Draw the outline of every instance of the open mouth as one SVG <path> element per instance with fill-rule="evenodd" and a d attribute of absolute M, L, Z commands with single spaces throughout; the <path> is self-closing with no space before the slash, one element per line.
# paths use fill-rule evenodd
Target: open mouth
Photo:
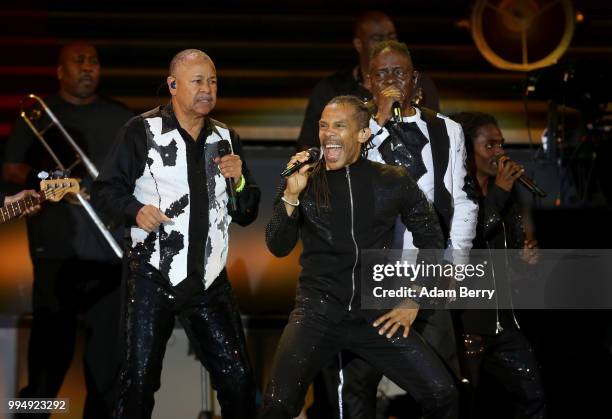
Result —
<path fill-rule="evenodd" d="M 326 161 L 330 162 L 334 162 L 338 161 L 342 153 L 343 148 L 341 144 L 337 143 L 326 143 L 324 146 L 324 154 Z"/>

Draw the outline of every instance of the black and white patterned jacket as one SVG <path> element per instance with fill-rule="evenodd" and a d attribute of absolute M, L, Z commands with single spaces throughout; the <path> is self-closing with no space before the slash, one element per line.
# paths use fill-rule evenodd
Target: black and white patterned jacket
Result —
<path fill-rule="evenodd" d="M 170 105 L 165 105 L 152 110 L 130 120 L 123 128 L 118 139 L 93 187 L 93 203 L 103 211 L 123 217 L 128 231 L 128 256 L 138 258 L 157 269 L 175 286 L 188 276 L 189 223 L 201 220 L 190 216 L 190 204 L 191 200 L 187 164 L 186 145 L 180 133 Z M 208 221 L 208 233 L 205 247 L 203 281 L 208 288 L 225 267 L 228 249 L 228 231 L 231 220 L 245 226 L 256 218 L 260 192 L 252 178 L 242 156 L 246 187 L 237 197 L 237 212 L 229 209 L 226 182 L 213 160 L 218 154 L 216 143 L 223 139 L 229 141 L 235 154 L 242 155 L 240 140 L 233 130 L 218 121 L 208 118 L 203 129 L 207 129 L 204 147 L 205 172 L 208 195 L 208 216 L 200 221 Z M 156 232 L 148 233 L 137 227 L 135 220 L 140 207 L 148 204 L 156 206 L 172 219 L 172 223 L 163 224 Z"/>
<path fill-rule="evenodd" d="M 433 203 L 439 215 L 446 236 L 448 248 L 461 249 L 455 256 L 458 262 L 464 261 L 467 255 L 464 251 L 470 250 L 476 233 L 478 207 L 473 182 L 467 172 L 465 162 L 466 156 L 464 136 L 460 125 L 441 114 L 426 109 L 422 110 L 417 108 L 415 115 L 403 118 L 405 123 L 415 123 L 423 135 L 424 141 L 417 151 L 402 151 L 407 148 L 400 138 L 396 138 L 387 127 L 380 127 L 374 119 L 369 120 L 373 136 L 367 158 L 374 161 L 390 164 L 401 164 L 382 152 L 386 144 L 392 155 L 396 153 L 406 153 L 415 154 L 411 157 L 415 163 L 406 166 L 429 201 Z M 404 232 L 403 247 L 407 249 L 415 248 L 410 230 Z"/>

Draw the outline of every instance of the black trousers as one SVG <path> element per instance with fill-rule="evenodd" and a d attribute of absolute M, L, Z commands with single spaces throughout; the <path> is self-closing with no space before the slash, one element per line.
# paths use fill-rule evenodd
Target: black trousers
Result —
<path fill-rule="evenodd" d="M 483 388 L 479 384 L 482 376 L 489 376 L 501 384 L 512 397 L 514 404 L 514 412 L 513 417 L 517 419 L 541 419 L 546 417 L 546 408 L 542 383 L 537 362 L 529 343 L 522 333 L 517 330 L 508 329 L 497 335 L 468 335 L 465 358 L 468 376 L 475 389 L 475 395 L 472 405 L 473 416 L 482 417 L 491 417 L 491 412 L 481 412 L 479 397 L 482 393 Z"/>
<path fill-rule="evenodd" d="M 324 315 L 310 309 L 298 306 L 292 312 L 288 323 L 281 337 L 273 365 L 271 378 L 266 389 L 261 417 L 267 419 L 275 418 L 284 419 L 296 417 L 300 413 L 308 387 L 321 368 L 332 360 L 342 350 L 348 350 L 367 361 L 403 388 L 410 391 L 422 404 L 424 418 L 455 418 L 457 414 L 458 395 L 450 375 L 437 357 L 417 332 L 411 332 L 407 339 L 399 335 L 389 339 L 378 334 L 377 330 L 366 320 L 356 313 L 349 313 L 339 321 L 335 322 Z"/>
<path fill-rule="evenodd" d="M 125 361 L 121 376 L 121 391 L 114 417 L 129 419 L 150 418 L 154 407 L 154 394 L 160 387 L 162 364 L 167 342 L 174 327 L 175 315 L 179 319 L 196 354 L 211 376 L 212 385 L 216 388 L 224 419 L 247 419 L 255 417 L 255 388 L 251 365 L 249 361 L 239 312 L 229 282 L 223 273 L 206 291 L 200 279 L 188 278 L 173 288 L 154 268 L 132 265 L 127 280 L 127 307 L 125 321 Z M 181 391 L 181 382 L 176 382 L 176 391 Z"/>
<path fill-rule="evenodd" d="M 321 373 L 314 379 L 314 402 L 308 411 L 309 417 L 320 419 L 334 418 L 338 417 L 340 403 L 337 390 L 339 383 L 339 371 L 341 367 L 344 381 L 342 388 L 342 406 L 344 419 L 369 419 L 377 417 L 377 408 L 385 408 L 377 405 L 377 388 L 383 376 L 379 370 L 361 358 L 344 353 L 342 357 L 342 364 L 335 360 L 322 369 Z M 459 376 L 459 365 L 452 322 L 449 312 L 429 310 L 421 310 L 410 332 L 418 331 L 427 342 L 430 348 L 435 345 L 434 351 L 452 376 Z M 421 409 L 412 402 L 411 412 L 417 412 Z M 322 413 L 334 411 L 332 414 Z M 459 386 L 459 381 L 453 381 Z"/>
<path fill-rule="evenodd" d="M 114 384 L 119 372 L 120 362 L 118 350 L 120 301 L 119 296 L 119 286 L 121 279 L 121 265 L 79 260 L 33 259 L 34 272 L 33 295 L 33 314 L 28 353 L 28 383 L 18 396 L 26 398 L 56 398 L 73 357 L 79 316 L 85 328 L 85 337 L 83 359 L 87 392 L 83 418 L 109 418 L 114 395 Z M 50 414 L 39 414 L 19 417 L 48 418 Z"/>

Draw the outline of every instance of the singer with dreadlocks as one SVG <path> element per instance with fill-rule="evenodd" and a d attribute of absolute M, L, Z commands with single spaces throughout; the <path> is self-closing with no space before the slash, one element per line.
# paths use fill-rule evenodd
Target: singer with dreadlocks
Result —
<path fill-rule="evenodd" d="M 492 285 L 497 291 L 494 309 L 462 310 L 460 317 L 463 335 L 463 355 L 467 374 L 474 389 L 474 398 L 470 404 L 476 416 L 483 411 L 483 386 L 479 385 L 481 376 L 488 375 L 494 377 L 513 398 L 514 417 L 540 419 L 547 417 L 542 380 L 533 349 L 521 330 L 512 307 L 512 293 L 505 291 L 511 289 L 508 273 L 507 258 L 500 261 L 491 260 L 491 266 L 496 263 Z M 523 204 L 514 185 L 524 173 L 523 167 L 511 160 L 504 152 L 504 138 L 496 120 L 492 115 L 478 112 L 462 112 L 451 117 L 461 124 L 465 135 L 469 171 L 476 181 L 478 187 L 480 208 L 479 212 L 477 234 L 474 240 L 474 248 L 489 249 L 522 249 L 521 258 L 525 263 L 534 264 L 538 261 L 537 242 L 533 236 L 533 229 L 527 208 Z"/>
<path fill-rule="evenodd" d="M 319 136 L 324 158 L 316 164 L 306 165 L 283 181 L 274 205 L 273 216 L 266 229 L 266 242 L 271 252 L 279 257 L 287 255 L 301 237 L 303 244 L 301 259 L 302 270 L 299 281 L 295 307 L 280 340 L 264 400 L 261 418 L 293 418 L 299 414 L 308 387 L 319 370 L 342 350 L 348 349 L 363 358 L 422 401 L 424 418 L 456 418 L 457 394 L 450 376 L 439 359 L 425 343 L 419 334 L 409 330 L 418 310 L 411 308 L 396 308 L 384 313 L 361 309 L 360 283 L 360 249 L 381 249 L 391 244 L 395 222 L 398 216 L 413 233 L 417 248 L 442 249 L 443 236 L 434 210 L 405 168 L 391 166 L 369 161 L 361 156 L 361 147 L 370 137 L 368 108 L 354 96 L 340 96 L 331 100 L 324 109 L 319 124 Z M 301 152 L 291 158 L 290 165 L 308 160 L 308 152 Z"/>

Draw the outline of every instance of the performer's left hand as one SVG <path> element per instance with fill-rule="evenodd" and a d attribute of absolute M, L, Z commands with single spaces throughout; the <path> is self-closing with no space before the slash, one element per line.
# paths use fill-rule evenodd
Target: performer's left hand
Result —
<path fill-rule="evenodd" d="M 392 338 L 402 325 L 404 327 L 403 336 L 404 338 L 408 337 L 409 331 L 410 328 L 417 316 L 418 312 L 418 308 L 395 308 L 379 317 L 373 324 L 374 327 L 379 327 L 379 334 L 381 335 L 386 333 L 386 338 Z"/>
<path fill-rule="evenodd" d="M 16 202 L 25 198 L 30 197 L 39 198 L 39 194 L 33 190 L 24 190 L 14 195 L 5 197 L 4 205 L 10 204 Z M 40 205 L 36 205 L 31 207 L 27 207 L 22 215 L 30 216 L 35 214 L 41 209 Z"/>
<path fill-rule="evenodd" d="M 537 240 L 533 239 L 528 239 L 524 241 L 524 246 L 522 250 L 520 255 L 522 260 L 528 264 L 533 265 L 537 263 L 539 259 L 539 251 L 538 244 Z"/>
<path fill-rule="evenodd" d="M 236 183 L 238 183 L 242 174 L 242 162 L 240 156 L 235 154 L 228 154 L 222 157 L 216 157 L 214 160 L 215 163 L 219 165 L 220 173 L 226 178 L 233 178 Z"/>

